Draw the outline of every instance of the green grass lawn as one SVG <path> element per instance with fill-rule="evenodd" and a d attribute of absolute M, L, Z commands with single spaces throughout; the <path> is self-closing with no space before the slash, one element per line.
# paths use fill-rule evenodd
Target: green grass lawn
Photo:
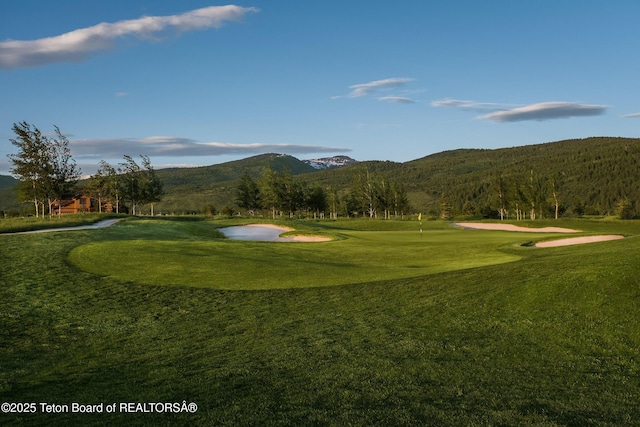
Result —
<path fill-rule="evenodd" d="M 83 270 L 99 275 L 138 283 L 192 286 L 234 290 L 247 290 L 331 286 L 419 276 L 446 271 L 452 271 L 519 260 L 519 256 L 499 251 L 499 247 L 514 241 L 513 234 L 492 232 L 476 234 L 450 227 L 442 230 L 431 230 L 421 237 L 418 229 L 387 231 L 342 230 L 332 234 L 336 241 L 324 243 L 283 243 L 232 241 L 220 239 L 172 240 L 140 239 L 131 238 L 135 232 L 129 230 L 141 226 L 141 220 L 120 230 L 128 237 L 123 241 L 122 237 L 78 246 L 71 251 L 69 260 Z M 150 221 L 155 226 L 159 226 L 159 221 Z M 207 224 L 214 231 L 214 226 Z"/>
<path fill-rule="evenodd" d="M 336 240 L 324 243 L 260 243 L 224 241 L 215 229 L 238 221 L 125 220 L 108 229 L 0 237 L 0 401 L 5 402 L 93 403 L 132 402 L 196 402 L 199 411 L 192 414 L 0 414 L 0 424 L 13 425 L 514 425 L 637 425 L 640 415 L 639 237 L 640 222 L 568 221 L 533 224 L 566 226 L 590 233 L 619 233 L 628 236 L 622 240 L 579 246 L 542 249 L 519 247 L 521 242 L 550 238 L 542 235 L 462 230 L 441 222 L 425 222 L 422 241 L 415 222 L 358 221 L 296 222 L 291 226 L 305 233 L 332 236 Z"/>

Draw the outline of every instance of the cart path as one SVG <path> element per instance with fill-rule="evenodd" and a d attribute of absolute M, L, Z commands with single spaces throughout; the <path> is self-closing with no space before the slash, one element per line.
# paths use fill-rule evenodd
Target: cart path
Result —
<path fill-rule="evenodd" d="M 100 221 L 90 225 L 76 226 L 70 227 L 52 228 L 20 232 L 16 232 L 0 233 L 0 235 L 12 235 L 25 234 L 44 233 L 48 232 L 69 231 L 95 229 L 103 228 L 111 226 L 117 222 L 121 220 L 121 218 L 114 219 L 109 219 Z"/>

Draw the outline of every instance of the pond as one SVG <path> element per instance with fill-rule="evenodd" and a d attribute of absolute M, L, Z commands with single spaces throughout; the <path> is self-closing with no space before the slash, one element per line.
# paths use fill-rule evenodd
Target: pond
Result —
<path fill-rule="evenodd" d="M 266 225 L 252 224 L 251 225 L 239 226 L 233 226 L 218 229 L 228 238 L 234 240 L 242 240 L 261 241 L 274 242 L 278 240 L 281 233 L 291 230 L 288 228 L 265 224 Z"/>
<path fill-rule="evenodd" d="M 285 232 L 292 231 L 292 229 L 286 227 L 282 227 L 270 224 L 248 224 L 250 225 L 225 227 L 218 230 L 228 238 L 234 240 L 260 241 L 271 242 L 321 242 L 330 241 L 331 238 L 319 236 L 297 235 L 282 237 L 279 235 Z"/>

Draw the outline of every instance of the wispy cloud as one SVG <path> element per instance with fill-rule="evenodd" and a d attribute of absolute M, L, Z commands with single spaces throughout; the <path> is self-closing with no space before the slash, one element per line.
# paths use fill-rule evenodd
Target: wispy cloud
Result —
<path fill-rule="evenodd" d="M 371 95 L 387 89 L 400 87 L 410 82 L 415 80 L 411 78 L 387 78 L 389 79 L 378 80 L 360 84 L 353 85 L 348 88 L 353 89 L 348 96 L 353 98 L 358 97 L 370 96 Z"/>
<path fill-rule="evenodd" d="M 451 107 L 469 111 L 485 113 L 475 118 L 502 123 L 508 122 L 527 121 L 531 120 L 539 121 L 574 117 L 595 116 L 604 114 L 608 107 L 603 105 L 596 105 L 582 104 L 571 102 L 547 102 L 534 104 L 523 106 L 517 106 L 505 104 L 491 103 L 446 98 L 446 99 L 434 101 L 430 104 L 435 107 Z"/>
<path fill-rule="evenodd" d="M 410 78 L 387 78 L 389 79 L 378 80 L 349 86 L 350 91 L 347 95 L 333 96 L 330 99 L 371 97 L 384 102 L 411 104 L 418 102 L 408 96 L 417 92 L 413 91 L 403 90 L 395 93 L 391 93 L 416 79 Z"/>
<path fill-rule="evenodd" d="M 379 97 L 378 100 L 388 102 L 397 103 L 412 104 L 418 102 L 410 98 L 401 96 L 382 96 L 384 97 Z"/>
<path fill-rule="evenodd" d="M 126 97 L 130 94 L 127 92 L 116 92 L 115 95 L 117 97 Z"/>
<path fill-rule="evenodd" d="M 507 110 L 494 112 L 480 116 L 477 118 L 489 120 L 500 123 L 535 120 L 533 121 L 541 121 L 574 117 L 596 116 L 604 114 L 608 107 L 603 105 L 595 105 L 581 104 L 570 102 L 544 102 L 515 108 Z"/>
<path fill-rule="evenodd" d="M 430 104 L 435 107 L 449 107 L 472 111 L 483 112 L 490 111 L 503 110 L 509 107 L 503 104 L 491 103 L 484 103 L 475 101 L 465 100 L 460 100 L 448 98 L 440 100 L 434 101 Z"/>
<path fill-rule="evenodd" d="M 310 145 L 282 144 L 266 144 L 262 143 L 242 144 L 219 142 L 199 142 L 186 138 L 166 136 L 154 136 L 145 138 L 78 139 L 70 141 L 70 146 L 74 155 L 79 157 L 100 159 L 105 158 L 119 158 L 126 154 L 131 155 L 140 155 L 174 157 L 201 156 L 213 156 L 233 154 L 242 154 L 251 155 L 275 152 L 283 154 L 332 153 L 352 151 L 347 148 Z"/>
<path fill-rule="evenodd" d="M 147 16 L 137 19 L 119 21 L 115 23 L 101 23 L 91 27 L 83 28 L 56 36 L 34 40 L 22 41 L 8 40 L 0 43 L 0 69 L 10 69 L 42 66 L 54 63 L 80 61 L 95 53 L 112 49 L 117 40 L 128 36 L 143 40 L 152 40 L 164 37 L 170 32 L 177 34 L 183 32 L 209 28 L 218 28 L 226 21 L 238 21 L 246 14 L 259 11 L 255 8 L 249 8 L 232 5 L 214 6 L 193 10 L 182 14 L 166 16 Z"/>
<path fill-rule="evenodd" d="M 640 118 L 640 112 L 638 113 L 633 113 L 621 116 L 624 118 Z"/>

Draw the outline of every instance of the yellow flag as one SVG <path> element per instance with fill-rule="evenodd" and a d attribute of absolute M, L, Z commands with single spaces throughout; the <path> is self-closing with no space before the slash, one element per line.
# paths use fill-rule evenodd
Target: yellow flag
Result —
<path fill-rule="evenodd" d="M 423 214 L 419 213 L 418 218 L 419 221 L 421 221 L 422 217 L 422 215 Z"/>

